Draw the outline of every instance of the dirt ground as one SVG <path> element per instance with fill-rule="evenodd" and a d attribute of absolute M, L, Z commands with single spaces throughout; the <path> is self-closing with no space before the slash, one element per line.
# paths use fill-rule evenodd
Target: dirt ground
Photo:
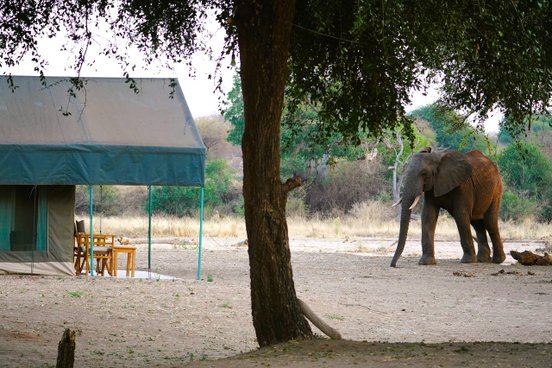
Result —
<path fill-rule="evenodd" d="M 76 329 L 76 367 L 281 367 L 351 367 L 356 366 L 396 367 L 552 367 L 552 267 L 514 265 L 511 256 L 502 264 L 460 264 L 461 249 L 459 243 L 436 243 L 437 266 L 418 266 L 419 241 L 409 241 L 397 268 L 388 267 L 394 249 L 393 240 L 355 239 L 293 239 L 291 243 L 294 278 L 297 293 L 314 311 L 342 334 L 343 341 L 318 340 L 295 342 L 258 350 L 251 318 L 247 251 L 240 239 L 207 238 L 204 243 L 201 280 L 197 282 L 197 248 L 186 240 L 156 241 L 152 256 L 152 271 L 177 278 L 164 279 L 156 275 L 151 279 L 115 279 L 107 277 L 53 277 L 0 275 L 0 367 L 42 367 L 55 366 L 57 346 L 65 328 Z M 514 243 L 505 242 L 506 251 L 543 249 L 546 244 L 536 241 Z M 138 245 L 138 270 L 147 269 L 146 246 Z"/>

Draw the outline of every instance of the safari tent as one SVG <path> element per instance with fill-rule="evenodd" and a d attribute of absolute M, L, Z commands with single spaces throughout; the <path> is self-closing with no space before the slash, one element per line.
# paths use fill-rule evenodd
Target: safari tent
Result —
<path fill-rule="evenodd" d="M 129 80 L 117 78 L 85 78 L 78 89 L 69 78 L 13 76 L 11 80 L 7 77 L 0 77 L 0 273 L 53 274 L 74 274 L 73 262 L 75 185 L 174 185 L 204 187 L 205 148 L 177 80 L 154 78 Z"/>

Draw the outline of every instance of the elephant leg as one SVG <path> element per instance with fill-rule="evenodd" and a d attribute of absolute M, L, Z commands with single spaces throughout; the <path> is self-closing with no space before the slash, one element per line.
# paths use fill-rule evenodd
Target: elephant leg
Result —
<path fill-rule="evenodd" d="M 421 265 L 434 265 L 436 264 L 434 252 L 434 238 L 437 220 L 438 218 L 439 210 L 440 209 L 429 203 L 425 203 L 423 208 L 422 215 L 422 256 L 418 263 Z"/>
<path fill-rule="evenodd" d="M 503 243 L 499 232 L 498 223 L 499 210 L 500 206 L 500 201 L 493 203 L 490 209 L 485 215 L 484 222 L 487 230 L 491 239 L 493 246 L 493 251 L 492 262 L 498 264 L 503 262 L 506 258 L 503 247 Z"/>
<path fill-rule="evenodd" d="M 477 259 L 473 242 L 470 223 L 469 214 L 462 211 L 458 211 L 460 212 L 454 214 L 455 221 L 459 232 L 460 238 L 461 243 L 463 251 L 463 256 L 461 259 L 461 263 L 473 263 L 477 262 Z"/>
<path fill-rule="evenodd" d="M 486 230 L 483 220 L 473 220 L 472 225 L 476 232 L 478 246 L 477 259 L 478 262 L 491 263 L 491 251 L 487 241 Z"/>

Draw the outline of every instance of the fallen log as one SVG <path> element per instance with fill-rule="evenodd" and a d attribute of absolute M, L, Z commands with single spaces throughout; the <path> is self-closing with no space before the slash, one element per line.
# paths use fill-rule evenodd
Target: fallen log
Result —
<path fill-rule="evenodd" d="M 545 252 L 543 256 L 535 254 L 529 251 L 520 252 L 514 251 L 509 252 L 513 258 L 517 260 L 520 264 L 529 266 L 530 265 L 552 265 L 552 256 Z"/>
<path fill-rule="evenodd" d="M 339 332 L 330 326 L 326 323 L 313 312 L 307 304 L 298 298 L 298 302 L 302 312 L 304 316 L 314 324 L 317 328 L 328 336 L 333 339 L 340 340 L 341 336 Z"/>

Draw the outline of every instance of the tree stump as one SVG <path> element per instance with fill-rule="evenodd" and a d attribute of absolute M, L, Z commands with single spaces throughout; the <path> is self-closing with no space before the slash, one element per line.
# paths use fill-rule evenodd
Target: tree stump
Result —
<path fill-rule="evenodd" d="M 514 251 L 509 252 L 513 258 L 517 260 L 520 264 L 525 265 L 552 265 L 552 257 L 548 253 L 544 253 L 544 256 L 537 255 L 529 251 L 520 252 Z"/>
<path fill-rule="evenodd" d="M 76 343 L 75 342 L 75 331 L 71 331 L 70 329 L 65 329 L 62 338 L 59 343 L 58 348 L 58 352 L 56 368 L 73 368 L 74 364 L 74 355 Z"/>

